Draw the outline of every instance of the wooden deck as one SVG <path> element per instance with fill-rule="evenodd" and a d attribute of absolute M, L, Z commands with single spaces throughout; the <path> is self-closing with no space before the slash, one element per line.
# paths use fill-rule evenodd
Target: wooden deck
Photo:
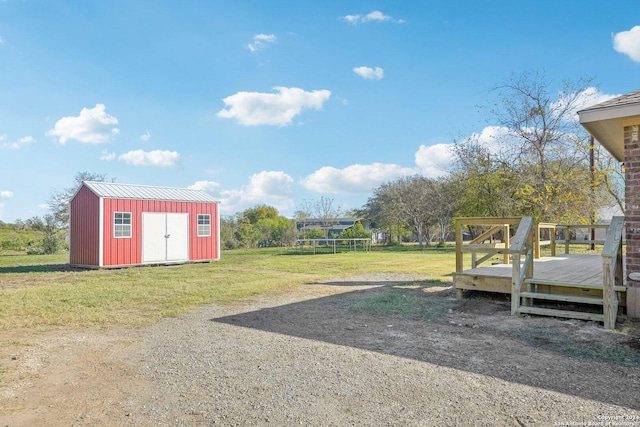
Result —
<path fill-rule="evenodd" d="M 536 281 L 543 282 L 547 281 L 558 283 L 564 283 L 584 286 L 579 288 L 561 288 L 562 293 L 585 296 L 601 296 L 603 284 L 603 263 L 600 255 L 578 254 L 564 254 L 553 257 L 544 257 L 534 260 L 533 275 Z M 473 290 L 511 294 L 512 270 L 511 264 L 496 264 L 465 270 L 460 273 L 453 273 L 455 290 Z M 539 292 L 556 293 L 560 290 L 558 286 L 551 287 L 543 285 L 536 285 Z M 620 305 L 625 306 L 624 298 L 621 298 Z"/>
<path fill-rule="evenodd" d="M 606 329 L 614 329 L 620 306 L 626 305 L 626 288 L 624 284 L 623 240 L 624 218 L 617 215 L 606 228 L 605 241 L 597 241 L 595 229 L 603 226 L 594 224 L 577 226 L 542 223 L 535 224 L 532 217 L 512 218 L 456 218 L 456 271 L 453 275 L 453 282 L 457 297 L 463 297 L 463 290 L 476 290 L 511 294 L 511 315 L 528 314 L 562 317 L 603 322 Z M 569 254 L 571 245 L 589 244 L 592 250 L 597 245 L 602 245 L 602 251 L 599 255 L 591 254 Z M 556 245 L 562 242 L 555 238 L 560 228 L 564 229 L 565 255 L 558 255 Z M 467 243 L 463 242 L 463 232 L 464 228 L 477 230 L 480 234 Z M 550 245 L 552 257 L 539 258 L 541 244 Z M 471 269 L 464 270 L 464 254 L 471 254 Z M 579 240 L 577 229 L 586 227 L 592 232 Z M 594 312 L 580 307 L 596 305 L 602 307 Z M 539 307 L 540 301 L 544 304 L 555 303 L 556 307 Z M 542 242 L 543 230 L 550 240 Z M 495 262 L 494 265 L 479 267 L 483 263 Z M 566 310 L 559 306 L 568 303 L 570 308 Z"/>

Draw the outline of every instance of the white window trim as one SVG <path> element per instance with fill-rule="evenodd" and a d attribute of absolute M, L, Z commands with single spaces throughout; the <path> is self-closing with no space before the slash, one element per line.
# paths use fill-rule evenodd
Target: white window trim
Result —
<path fill-rule="evenodd" d="M 120 239 L 128 238 L 132 238 L 132 212 L 127 212 L 117 211 L 113 213 L 113 223 L 112 221 L 113 229 L 113 238 Z M 116 233 L 116 225 L 121 225 L 119 226 L 128 225 L 129 235 L 127 236 L 117 236 Z M 118 214 L 128 214 L 129 216 L 129 224 L 116 224 L 116 215 Z"/>
<path fill-rule="evenodd" d="M 211 223 L 211 214 L 197 214 L 196 219 L 196 223 L 197 231 L 196 233 L 197 237 L 211 237 L 212 224 Z M 200 224 L 199 221 L 199 217 L 201 216 L 208 217 L 208 224 Z M 200 234 L 200 227 L 205 225 L 208 226 L 208 234 Z"/>

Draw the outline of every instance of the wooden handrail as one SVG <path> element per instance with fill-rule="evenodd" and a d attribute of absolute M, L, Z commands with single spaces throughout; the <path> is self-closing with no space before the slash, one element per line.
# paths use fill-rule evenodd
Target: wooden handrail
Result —
<path fill-rule="evenodd" d="M 624 225 L 624 217 L 615 215 L 612 219 L 608 229 L 607 234 L 602 252 L 603 266 L 603 303 L 604 325 L 605 329 L 615 329 L 615 325 L 618 307 L 618 298 L 613 286 L 622 285 L 623 280 L 622 275 L 622 232 Z"/>
<path fill-rule="evenodd" d="M 516 315 L 520 306 L 520 294 L 522 285 L 525 279 L 533 276 L 533 267 L 534 225 L 532 217 L 523 217 L 519 225 L 509 250 L 512 255 L 512 287 L 511 292 L 511 314 Z M 524 261 L 521 265 L 521 255 L 525 255 Z"/>
<path fill-rule="evenodd" d="M 456 272 L 463 272 L 463 253 L 472 253 L 472 268 L 476 267 L 483 262 L 491 259 L 494 255 L 499 254 L 504 256 L 503 261 L 506 265 L 509 261 L 509 254 L 508 249 L 510 242 L 510 226 L 519 224 L 520 217 L 466 217 L 462 218 L 454 218 L 455 222 L 456 236 Z M 470 225 L 479 226 L 490 226 L 490 229 L 482 233 L 467 244 L 463 243 L 463 228 Z M 481 242 L 493 236 L 502 231 L 502 242 L 496 245 L 492 244 L 481 244 Z M 477 257 L 478 253 L 483 255 L 479 260 Z"/>

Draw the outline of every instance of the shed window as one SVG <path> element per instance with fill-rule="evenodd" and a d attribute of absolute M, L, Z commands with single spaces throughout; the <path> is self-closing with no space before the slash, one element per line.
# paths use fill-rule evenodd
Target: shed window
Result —
<path fill-rule="evenodd" d="M 205 237 L 211 235 L 211 214 L 197 214 L 197 236 Z"/>
<path fill-rule="evenodd" d="M 114 212 L 114 238 L 131 238 L 131 212 Z"/>

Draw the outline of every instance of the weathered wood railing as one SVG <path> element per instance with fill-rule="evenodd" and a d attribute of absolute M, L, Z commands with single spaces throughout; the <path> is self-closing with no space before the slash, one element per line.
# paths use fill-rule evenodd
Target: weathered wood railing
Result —
<path fill-rule="evenodd" d="M 509 248 L 509 252 L 511 255 L 512 273 L 511 312 L 512 315 L 518 314 L 518 310 L 520 306 L 520 292 L 525 279 L 533 276 L 534 240 L 534 230 L 537 230 L 531 217 L 523 217 L 519 225 L 516 233 Z M 526 300 L 525 305 L 530 304 Z M 524 261 L 521 259 L 524 255 Z"/>
<path fill-rule="evenodd" d="M 624 217 L 618 216 L 613 217 L 608 229 L 602 252 L 603 270 L 603 303 L 604 325 L 605 329 L 615 329 L 615 325 L 618 308 L 618 298 L 617 293 L 614 287 L 623 285 L 622 235 L 622 231 L 624 226 Z"/>

